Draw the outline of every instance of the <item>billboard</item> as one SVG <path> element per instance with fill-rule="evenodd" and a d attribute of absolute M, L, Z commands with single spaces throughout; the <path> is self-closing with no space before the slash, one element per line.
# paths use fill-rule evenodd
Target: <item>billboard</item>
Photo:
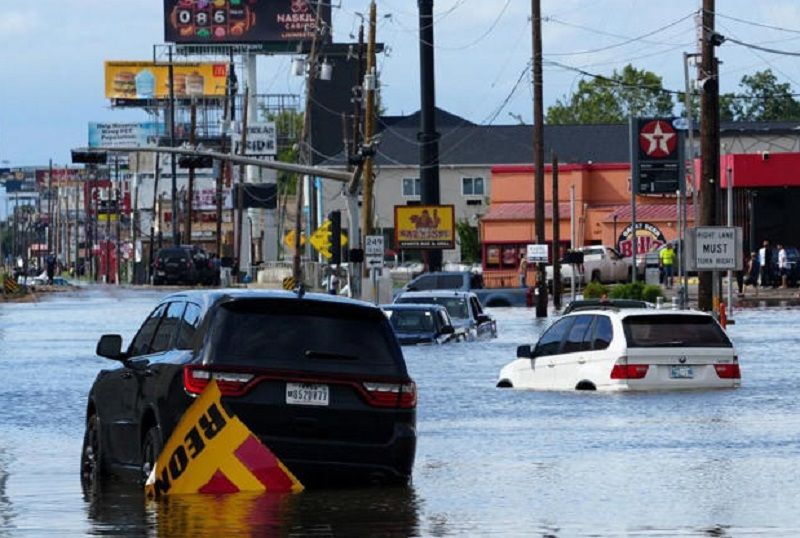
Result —
<path fill-rule="evenodd" d="M 455 226 L 454 205 L 425 206 L 418 205 L 416 206 L 395 206 L 395 241 L 398 249 L 450 249 L 455 248 Z"/>
<path fill-rule="evenodd" d="M 166 99 L 170 98 L 169 66 L 165 63 L 126 61 L 105 61 L 105 96 L 118 104 L 130 104 L 157 99 Z M 192 97 L 224 97 L 226 94 L 228 67 L 226 63 L 173 63 L 174 94 L 176 98 L 181 99 Z"/>
<path fill-rule="evenodd" d="M 84 181 L 87 177 L 87 173 L 85 169 L 73 168 L 52 168 L 52 178 L 49 169 L 37 169 L 35 173 L 36 182 L 39 189 L 46 189 L 51 186 L 53 189 L 61 187 L 73 186 L 80 182 Z"/>
<path fill-rule="evenodd" d="M 88 127 L 88 147 L 114 147 L 137 146 L 146 146 L 151 144 L 160 132 L 164 134 L 164 125 L 155 122 L 135 123 L 105 123 L 89 122 Z"/>
<path fill-rule="evenodd" d="M 241 151 L 241 133 L 232 133 L 231 138 L 234 154 L 242 154 L 250 156 L 275 156 L 277 153 L 277 141 L 276 128 L 274 123 L 259 123 L 249 124 L 247 128 L 246 145 L 246 150 L 243 154 Z"/>
<path fill-rule="evenodd" d="M 630 132 L 632 177 L 634 192 L 638 194 L 661 194 L 668 193 L 675 194 L 679 189 L 683 192 L 685 188 L 684 179 L 685 164 L 684 159 L 684 143 L 683 130 L 677 128 L 685 122 L 682 118 L 631 118 L 629 124 Z"/>
<path fill-rule="evenodd" d="M 320 16 L 323 24 L 330 28 L 331 20 L 331 1 L 301 0 L 164 0 L 165 26 L 165 41 L 183 44 L 231 44 L 276 42 L 283 43 L 309 40 L 313 38 L 317 4 L 321 10 Z M 327 32 L 328 39 L 332 32 Z"/>

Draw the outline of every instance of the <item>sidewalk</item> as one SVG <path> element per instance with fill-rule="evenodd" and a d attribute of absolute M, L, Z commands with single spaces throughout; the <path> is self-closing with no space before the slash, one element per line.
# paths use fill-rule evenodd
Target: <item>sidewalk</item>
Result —
<path fill-rule="evenodd" d="M 782 307 L 791 307 L 800 306 L 800 288 L 794 287 L 783 288 L 761 287 L 755 289 L 751 286 L 747 286 L 743 294 L 738 294 L 736 285 L 734 284 L 732 296 L 735 308 Z M 688 297 L 690 306 L 697 307 L 697 293 L 698 285 L 690 280 L 688 287 Z M 671 289 L 662 288 L 665 296 L 665 303 L 671 302 L 673 297 L 677 296 L 679 287 L 677 285 Z M 727 302 L 727 283 L 723 282 L 722 300 Z"/>

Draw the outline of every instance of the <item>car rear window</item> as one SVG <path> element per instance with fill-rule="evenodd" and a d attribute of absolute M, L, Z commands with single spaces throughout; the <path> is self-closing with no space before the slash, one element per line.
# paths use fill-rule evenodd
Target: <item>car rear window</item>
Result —
<path fill-rule="evenodd" d="M 732 344 L 722 328 L 710 316 L 688 315 L 653 315 L 629 316 L 623 319 L 623 327 L 628 347 L 732 347 Z"/>
<path fill-rule="evenodd" d="M 182 249 L 165 249 L 158 252 L 158 259 L 167 259 L 171 260 L 178 259 L 183 259 L 185 260 L 189 258 L 189 255 L 186 250 Z"/>
<path fill-rule="evenodd" d="M 316 369 L 321 364 L 330 365 L 326 369 L 348 369 L 352 367 L 402 364 L 402 358 L 391 328 L 385 316 L 380 310 L 338 303 L 295 299 L 248 299 L 232 301 L 221 306 L 212 320 L 210 354 L 209 361 L 218 364 L 273 367 L 300 370 Z"/>
<path fill-rule="evenodd" d="M 464 280 L 461 275 L 439 275 L 437 283 L 437 289 L 461 289 L 463 286 Z"/>
<path fill-rule="evenodd" d="M 396 310 L 388 310 L 387 314 L 394 329 L 398 332 L 404 333 L 433 332 L 435 329 L 435 322 L 432 313 L 427 310 L 413 310 L 400 309 Z"/>
<path fill-rule="evenodd" d="M 469 313 L 467 309 L 467 304 L 466 300 L 460 297 L 438 297 L 434 296 L 418 297 L 405 297 L 401 296 L 397 301 L 399 303 L 420 303 L 441 305 L 445 307 L 451 317 L 455 319 L 469 319 Z"/>

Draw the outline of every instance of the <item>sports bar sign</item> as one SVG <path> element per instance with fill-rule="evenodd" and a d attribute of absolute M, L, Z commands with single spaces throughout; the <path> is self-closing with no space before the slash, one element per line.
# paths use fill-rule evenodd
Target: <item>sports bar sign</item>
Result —
<path fill-rule="evenodd" d="M 454 205 L 440 205 L 438 206 L 395 206 L 395 238 L 397 247 L 401 249 L 450 249 L 455 248 L 455 228 Z"/>
<path fill-rule="evenodd" d="M 164 0 L 165 24 L 165 41 L 181 44 L 230 44 L 304 41 L 313 39 L 317 6 L 321 11 L 320 16 L 322 24 L 330 28 L 331 20 L 331 2 L 314 0 Z"/>

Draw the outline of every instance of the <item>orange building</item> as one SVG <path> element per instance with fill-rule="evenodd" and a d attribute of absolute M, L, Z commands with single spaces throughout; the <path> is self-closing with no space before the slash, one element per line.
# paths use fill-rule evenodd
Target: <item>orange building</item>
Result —
<path fill-rule="evenodd" d="M 632 255 L 630 168 L 630 163 L 614 163 L 592 164 L 562 164 L 558 170 L 559 253 L 563 254 L 570 246 L 573 226 L 575 235 L 574 247 L 597 244 L 614 246 L 624 255 Z M 517 276 L 520 254 L 525 252 L 526 245 L 536 243 L 534 224 L 534 168 L 529 165 L 504 165 L 492 167 L 490 211 L 480 220 L 480 234 L 485 283 L 489 286 L 513 285 Z M 637 252 L 645 252 L 665 242 L 678 238 L 676 195 L 640 195 L 636 197 Z M 552 261 L 553 213 L 552 186 L 552 168 L 548 165 L 545 170 L 545 238 L 549 245 Z M 688 226 L 693 226 L 693 207 L 690 202 L 687 207 Z M 534 269 L 532 264 L 528 282 L 532 282 Z M 571 196 L 574 201 L 574 217 L 572 211 Z"/>

